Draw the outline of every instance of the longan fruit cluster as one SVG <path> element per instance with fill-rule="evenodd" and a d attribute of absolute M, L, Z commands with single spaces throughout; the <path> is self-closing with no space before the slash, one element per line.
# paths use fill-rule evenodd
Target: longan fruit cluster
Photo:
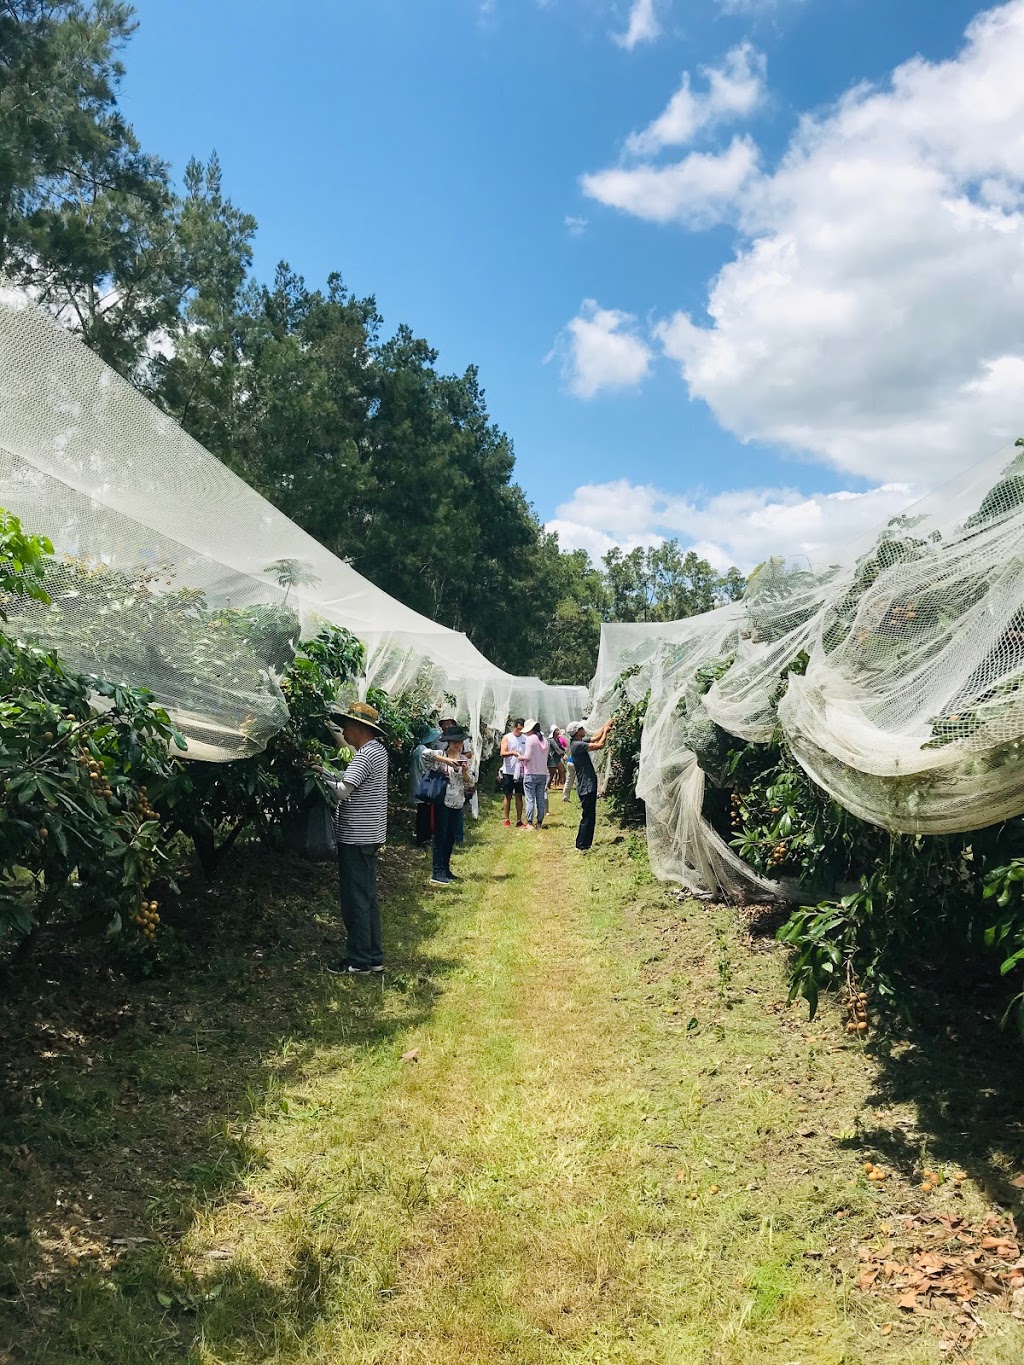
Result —
<path fill-rule="evenodd" d="M 872 1162 L 865 1162 L 862 1168 L 868 1180 L 876 1185 L 885 1182 L 889 1177 L 889 1172 Z"/>
<path fill-rule="evenodd" d="M 788 854 L 787 846 L 784 841 L 779 841 L 772 849 L 769 855 L 769 865 L 773 867 L 778 867 L 786 861 Z"/>
<path fill-rule="evenodd" d="M 82 750 L 78 753 L 77 761 L 81 770 L 88 776 L 94 793 L 104 799 L 110 799 L 114 794 L 102 765 L 86 751 Z"/>
<path fill-rule="evenodd" d="M 143 820 L 150 820 L 159 818 L 157 811 L 152 807 L 148 799 L 147 786 L 141 786 L 139 790 L 139 796 L 137 804 L 137 809 L 139 817 Z"/>
<path fill-rule="evenodd" d="M 847 1033 L 854 1034 L 863 1034 L 867 1032 L 869 1027 L 868 1008 L 868 995 L 863 991 L 850 991 L 846 1004 L 848 1018 L 846 1029 Z"/>
<path fill-rule="evenodd" d="M 158 902 L 154 900 L 143 900 L 140 909 L 132 918 L 132 922 L 140 928 L 144 937 L 151 942 L 155 940 L 158 925 L 160 921 L 160 917 L 158 913 Z"/>

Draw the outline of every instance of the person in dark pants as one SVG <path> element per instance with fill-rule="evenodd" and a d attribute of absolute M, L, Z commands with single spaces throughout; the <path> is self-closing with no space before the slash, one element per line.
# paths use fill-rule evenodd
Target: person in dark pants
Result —
<path fill-rule="evenodd" d="M 442 737 L 445 752 L 427 751 L 424 756 L 424 764 L 428 771 L 432 768 L 443 773 L 446 779 L 444 792 L 434 800 L 434 834 L 431 885 L 447 886 L 458 879 L 451 869 L 451 858 L 458 832 L 458 818 L 473 790 L 473 777 L 462 747 L 469 737 L 465 730 L 455 727 L 447 730 Z"/>
<path fill-rule="evenodd" d="M 436 725 L 427 731 L 413 752 L 410 764 L 410 777 L 409 790 L 410 800 L 415 807 L 414 838 L 417 847 L 425 847 L 431 843 L 433 831 L 433 812 L 431 803 L 418 798 L 417 793 L 425 773 L 423 753 L 434 747 L 441 736 L 441 730 Z"/>
<path fill-rule="evenodd" d="M 598 794 L 597 776 L 590 754 L 604 748 L 607 736 L 612 724 L 610 719 L 591 738 L 587 738 L 583 722 L 575 722 L 569 728 L 570 754 L 575 774 L 575 787 L 580 800 L 582 815 L 576 841 L 576 848 L 583 853 L 592 847 L 596 824 L 596 805 Z"/>
<path fill-rule="evenodd" d="M 430 746 L 444 753 L 444 742 L 452 730 L 464 730 L 456 718 L 442 716 L 438 722 L 440 729 L 440 742 L 435 742 Z M 465 803 L 456 813 L 455 843 L 462 846 L 465 839 Z M 462 748 L 462 756 L 472 768 L 472 751 L 468 729 L 465 730 L 466 738 Z"/>
<path fill-rule="evenodd" d="M 340 909 L 347 936 L 347 956 L 329 971 L 363 977 L 383 972 L 382 928 L 377 890 L 377 852 L 387 839 L 387 815 L 388 756 L 381 737 L 378 712 L 366 703 L 356 702 L 346 709 L 330 716 L 336 731 L 339 726 L 345 742 L 355 751 L 340 781 L 330 781 L 338 797 L 337 827 Z"/>

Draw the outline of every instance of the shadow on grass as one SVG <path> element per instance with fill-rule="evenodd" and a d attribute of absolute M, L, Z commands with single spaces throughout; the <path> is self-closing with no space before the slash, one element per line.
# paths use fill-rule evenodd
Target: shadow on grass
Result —
<path fill-rule="evenodd" d="M 241 848 L 214 894 L 198 893 L 162 911 L 167 929 L 155 951 L 139 947 L 116 957 L 63 938 L 60 924 L 51 927 L 35 962 L 6 983 L 0 1039 L 0 1359 L 46 1364 L 180 1360 L 187 1358 L 190 1313 L 197 1322 L 214 1308 L 201 1291 L 175 1281 L 173 1247 L 203 1208 L 241 1192 L 263 1160 L 246 1120 L 281 1111 L 287 1089 L 321 1067 L 333 1046 L 376 1051 L 429 1017 L 456 961 L 428 954 L 444 905 L 424 892 L 429 859 L 411 847 L 389 846 L 380 873 L 389 973 L 381 980 L 336 979 L 322 968 L 341 953 L 335 867 Z M 317 1297 L 301 1289 L 324 1278 L 299 1266 L 287 1299 L 292 1317 Z M 281 1307 L 264 1299 L 256 1316 L 270 1323 Z M 159 1285 L 175 1285 L 170 1306 L 158 1299 Z"/>
<path fill-rule="evenodd" d="M 1020 1212 L 1023 1192 L 1010 1182 L 1024 1170 L 1024 1053 L 1016 1028 L 999 1028 L 1007 996 L 996 983 L 959 979 L 939 988 L 918 989 L 909 1021 L 868 1046 L 879 1069 L 878 1082 L 868 1101 L 874 1106 L 910 1105 L 917 1111 L 916 1141 L 897 1130 L 886 1129 L 865 1134 L 890 1162 L 910 1178 L 919 1177 L 923 1163 L 966 1172 L 992 1202 Z"/>
<path fill-rule="evenodd" d="M 971 958 L 956 971 L 920 965 L 918 977 L 902 1000 L 906 1015 L 889 1020 L 865 1048 L 878 1069 L 876 1083 L 866 1102 L 876 1110 L 909 1106 L 917 1120 L 911 1129 L 883 1122 L 860 1129 L 855 1145 L 867 1157 L 878 1158 L 912 1182 L 920 1180 L 925 1165 L 966 1172 L 989 1200 L 1020 1215 L 1024 1208 L 1024 1191 L 1011 1182 L 1024 1171 L 1024 1051 L 1016 1024 L 1000 1027 L 1012 991 L 995 977 L 993 962 Z M 791 912 L 788 906 L 750 906 L 741 911 L 753 941 L 774 942 L 776 932 Z"/>

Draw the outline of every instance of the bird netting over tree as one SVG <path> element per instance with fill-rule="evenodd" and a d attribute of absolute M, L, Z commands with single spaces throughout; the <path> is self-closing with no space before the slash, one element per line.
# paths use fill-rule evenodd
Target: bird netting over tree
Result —
<path fill-rule="evenodd" d="M 9 629 L 56 650 L 76 669 L 150 689 L 182 728 L 192 757 L 221 760 L 256 752 L 283 723 L 288 712 L 277 681 L 299 642 L 327 623 L 350 629 L 366 646 L 365 687 L 418 692 L 430 702 L 452 694 L 460 717 L 475 731 L 500 728 L 512 710 L 557 724 L 583 709 L 586 689 L 548 686 L 536 678 L 511 676 L 491 664 L 462 633 L 443 627 L 388 596 L 291 522 L 42 311 L 12 291 L 0 291 L 0 504 L 19 517 L 28 530 L 51 538 L 57 555 L 48 607 L 22 598 L 11 604 Z"/>
<path fill-rule="evenodd" d="M 749 742 L 766 743 L 779 732 L 811 779 L 855 815 L 890 830 L 930 834 L 970 831 L 1024 813 L 1024 450 L 1006 449 L 820 564 L 771 559 L 754 572 L 742 601 L 674 624 L 604 626 L 594 691 L 596 719 L 613 709 L 616 679 L 635 669 L 623 685 L 632 701 L 650 689 L 637 789 L 646 804 L 651 858 L 657 874 L 701 891 L 743 886 L 771 893 L 780 887 L 748 869 L 702 816 L 706 777 L 715 774 L 724 731 Z"/>

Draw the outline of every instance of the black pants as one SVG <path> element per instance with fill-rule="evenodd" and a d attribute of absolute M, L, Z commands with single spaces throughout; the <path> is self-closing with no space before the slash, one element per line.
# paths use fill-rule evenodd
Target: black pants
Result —
<path fill-rule="evenodd" d="M 434 831 L 432 876 L 436 878 L 451 875 L 450 863 L 458 828 L 458 821 L 461 811 L 446 807 L 443 798 L 434 803 Z"/>
<path fill-rule="evenodd" d="M 582 816 L 576 840 L 576 849 L 585 850 L 590 849 L 592 845 L 596 826 L 596 812 L 597 792 L 593 791 L 579 797 L 582 810 Z"/>
<path fill-rule="evenodd" d="M 432 806 L 430 802 L 422 801 L 416 804 L 414 833 L 415 841 L 418 846 L 424 846 L 432 841 Z"/>
<path fill-rule="evenodd" d="M 338 844 L 338 855 L 341 915 L 347 934 L 347 959 L 352 965 L 363 968 L 382 965 L 383 959 L 380 912 L 377 893 L 377 845 Z"/>

